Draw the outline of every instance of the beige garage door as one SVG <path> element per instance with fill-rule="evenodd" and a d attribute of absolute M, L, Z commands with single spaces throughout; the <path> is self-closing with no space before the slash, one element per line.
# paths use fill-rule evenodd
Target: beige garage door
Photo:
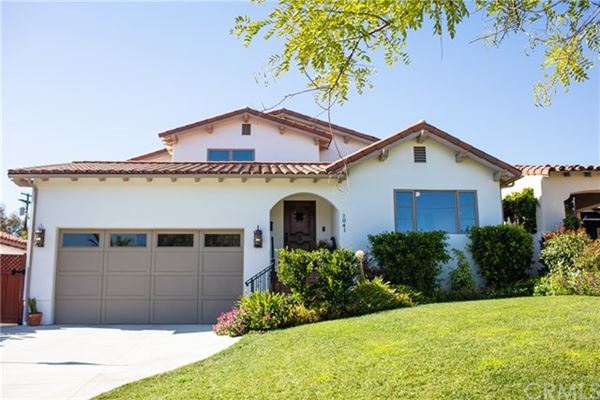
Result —
<path fill-rule="evenodd" d="M 229 309 L 241 295 L 243 284 L 242 233 L 238 231 L 188 231 L 93 230 L 79 231 L 61 230 L 58 257 L 56 288 L 55 323 L 214 323 L 220 313 Z"/>

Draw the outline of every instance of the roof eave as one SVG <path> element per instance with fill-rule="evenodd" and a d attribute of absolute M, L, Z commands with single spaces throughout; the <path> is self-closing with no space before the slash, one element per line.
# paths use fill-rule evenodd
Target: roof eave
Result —
<path fill-rule="evenodd" d="M 341 176 L 324 173 L 320 174 L 246 174 L 242 173 L 228 174 L 227 173 L 219 174 L 185 173 L 56 173 L 52 174 L 44 173 L 36 174 L 33 173 L 29 174 L 8 174 L 9 178 L 16 184 L 23 187 L 31 187 L 40 181 L 48 181 L 51 179 L 98 179 L 102 178 L 109 179 L 121 179 L 125 178 L 132 179 L 148 179 L 146 178 L 159 179 L 161 178 L 168 179 L 176 178 L 181 179 L 193 179 L 197 178 L 206 179 L 292 179 L 316 179 L 320 180 L 329 179 L 345 179 L 345 176 Z"/>

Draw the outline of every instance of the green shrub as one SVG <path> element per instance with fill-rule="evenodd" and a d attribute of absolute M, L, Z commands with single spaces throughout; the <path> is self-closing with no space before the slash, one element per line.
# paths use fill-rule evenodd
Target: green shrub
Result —
<path fill-rule="evenodd" d="M 410 286 L 406 285 L 398 284 L 391 284 L 392 287 L 399 293 L 408 297 L 413 305 L 424 303 L 428 303 L 430 299 L 423 294 L 422 292 L 418 291 Z"/>
<path fill-rule="evenodd" d="M 296 304 L 292 306 L 290 312 L 290 326 L 294 326 L 306 324 L 320 321 L 321 317 L 319 313 L 316 310 L 308 308 L 302 304 Z"/>
<path fill-rule="evenodd" d="M 562 221 L 562 225 L 565 229 L 570 230 L 577 230 L 583 227 L 583 221 L 573 213 L 571 211 Z"/>
<path fill-rule="evenodd" d="M 451 249 L 457 262 L 457 267 L 451 271 L 449 275 L 450 291 L 451 297 L 458 300 L 464 300 L 476 298 L 477 294 L 477 288 L 471 272 L 471 267 L 467 258 L 464 252 L 457 249 Z"/>
<path fill-rule="evenodd" d="M 371 253 L 381 268 L 383 279 L 394 284 L 408 285 L 427 295 L 435 291 L 439 284 L 438 279 L 442 264 L 449 261 L 450 257 L 446 250 L 447 234 L 438 230 L 431 232 L 386 232 L 368 237 L 371 245 Z"/>
<path fill-rule="evenodd" d="M 522 226 L 530 233 L 535 233 L 537 229 L 536 220 L 536 210 L 538 202 L 534 194 L 534 190 L 528 187 L 519 192 L 514 192 L 508 195 L 502 200 L 504 216 L 505 220 Z"/>
<path fill-rule="evenodd" d="M 330 318 L 343 315 L 348 301 L 348 295 L 359 273 L 359 260 L 351 250 L 340 248 L 333 251 L 322 249 L 311 251 L 296 249 L 292 250 L 282 249 L 279 254 L 278 279 L 291 290 L 294 294 L 298 295 L 303 304 Z"/>
<path fill-rule="evenodd" d="M 575 257 L 574 261 L 574 265 L 576 269 L 584 271 L 592 271 L 600 272 L 600 239 L 597 239 L 587 244 L 579 254 Z"/>
<path fill-rule="evenodd" d="M 549 274 L 538 279 L 534 289 L 534 295 L 539 296 L 562 295 L 577 295 L 600 296 L 600 272 L 594 271 L 580 271 L 570 271 L 563 273 L 559 273 Z"/>
<path fill-rule="evenodd" d="M 241 297 L 239 301 L 239 308 L 245 312 L 246 322 L 248 330 L 259 331 L 264 331 L 286 327 L 291 323 L 291 309 L 293 302 L 290 296 L 282 293 L 262 292 L 254 292 Z"/>
<path fill-rule="evenodd" d="M 320 316 L 317 311 L 304 307 L 296 296 L 289 294 L 266 292 L 254 292 L 240 298 L 237 306 L 230 311 L 220 315 L 213 329 L 219 335 L 239 336 L 251 331 L 266 331 L 316 322 L 320 320 Z"/>
<path fill-rule="evenodd" d="M 372 280 L 366 280 L 360 281 L 357 285 L 353 287 L 350 293 L 350 299 L 347 310 L 350 315 L 359 315 L 396 308 L 410 306 L 412 303 L 409 296 L 405 293 L 398 293 L 389 283 L 384 281 L 381 277 L 377 277 Z"/>
<path fill-rule="evenodd" d="M 530 296 L 534 294 L 534 287 L 538 280 L 533 278 L 529 278 L 522 280 L 518 281 L 510 285 L 499 288 L 490 288 L 484 291 L 480 297 L 487 298 L 504 298 L 517 297 Z"/>
<path fill-rule="evenodd" d="M 575 263 L 576 258 L 580 256 L 587 245 L 591 244 L 591 240 L 583 230 L 574 231 L 570 230 L 565 230 L 551 233 L 545 236 L 542 250 L 540 256 L 541 261 L 545 264 L 551 274 L 563 274 L 569 271 L 573 271 L 577 270 Z"/>
<path fill-rule="evenodd" d="M 315 296 L 315 285 L 310 282 L 315 270 L 315 257 L 313 253 L 302 249 L 281 249 L 279 252 L 279 263 L 276 271 L 278 280 L 283 284 L 289 288 L 291 292 L 297 294 L 304 303 L 308 304 L 312 303 Z"/>
<path fill-rule="evenodd" d="M 533 254 L 533 238 L 522 226 L 507 224 L 493 226 L 473 227 L 469 233 L 470 239 L 469 249 L 478 267 L 481 274 L 486 280 L 487 287 L 496 289 L 511 285 L 527 277 L 526 271 L 530 268 Z"/>
<path fill-rule="evenodd" d="M 343 314 L 348 301 L 350 290 L 354 284 L 359 272 L 359 260 L 352 251 L 345 249 L 336 249 L 335 251 L 321 250 L 314 253 L 316 257 L 316 285 L 317 301 L 326 303 L 330 306 L 326 314 L 333 314 L 338 315 Z"/>

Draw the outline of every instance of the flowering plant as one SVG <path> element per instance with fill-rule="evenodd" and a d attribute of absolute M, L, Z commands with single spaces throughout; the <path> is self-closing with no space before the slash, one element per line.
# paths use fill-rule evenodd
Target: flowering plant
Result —
<path fill-rule="evenodd" d="M 229 312 L 222 313 L 218 318 L 217 323 L 213 327 L 213 331 L 219 335 L 226 335 L 234 337 L 242 335 L 248 331 L 246 311 L 242 308 L 237 307 L 233 307 Z"/>

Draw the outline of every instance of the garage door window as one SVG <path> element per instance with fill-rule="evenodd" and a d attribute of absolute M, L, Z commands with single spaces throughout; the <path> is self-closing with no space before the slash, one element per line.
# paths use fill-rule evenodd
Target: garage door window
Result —
<path fill-rule="evenodd" d="M 64 233 L 62 247 L 99 247 L 100 239 L 100 235 L 97 233 Z"/>
<path fill-rule="evenodd" d="M 239 234 L 206 234 L 204 242 L 205 247 L 241 247 L 241 238 Z"/>
<path fill-rule="evenodd" d="M 146 247 L 146 234 L 130 233 L 126 233 L 122 234 L 118 233 L 114 233 L 110 235 L 110 247 Z"/>
<path fill-rule="evenodd" d="M 194 245 L 193 240 L 194 234 L 157 234 L 157 247 L 193 247 Z"/>

